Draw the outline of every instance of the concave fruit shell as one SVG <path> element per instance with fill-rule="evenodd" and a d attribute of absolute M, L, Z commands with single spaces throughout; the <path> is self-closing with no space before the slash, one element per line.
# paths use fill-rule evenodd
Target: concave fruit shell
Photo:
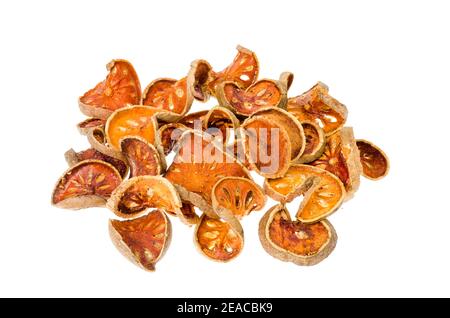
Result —
<path fill-rule="evenodd" d="M 347 193 L 346 200 L 350 199 L 359 187 L 360 181 L 360 175 L 362 170 L 359 151 L 354 138 L 353 129 L 350 127 L 345 127 L 327 138 L 327 142 L 323 154 L 316 160 L 310 163 L 312 165 L 328 171 L 340 178 L 344 185 Z"/>
<path fill-rule="evenodd" d="M 272 122 L 285 129 L 288 135 L 290 141 L 291 147 L 291 161 L 295 161 L 299 159 L 303 153 L 305 148 L 305 137 L 302 125 L 295 117 L 286 111 L 278 108 L 267 107 L 269 108 L 264 108 L 257 111 L 251 117 L 261 117 Z"/>
<path fill-rule="evenodd" d="M 225 107 L 242 116 L 249 116 L 259 109 L 266 107 L 276 107 L 285 108 L 287 100 L 286 90 L 284 86 L 278 82 L 268 79 L 262 79 L 245 89 L 240 88 L 235 82 L 224 82 L 217 87 L 216 90 L 217 98 L 221 106 Z"/>
<path fill-rule="evenodd" d="M 164 155 L 168 155 L 172 150 L 174 146 L 185 130 L 190 129 L 184 125 L 180 123 L 169 123 L 161 126 L 158 130 L 158 135 L 160 136 L 161 144 L 163 149 Z"/>
<path fill-rule="evenodd" d="M 81 135 L 87 135 L 91 129 L 96 128 L 103 128 L 106 122 L 106 120 L 97 118 L 89 118 L 77 124 L 77 128 Z"/>
<path fill-rule="evenodd" d="M 302 155 L 297 161 L 297 163 L 308 163 L 313 161 L 320 157 L 325 149 L 326 143 L 325 135 L 323 129 L 317 124 L 313 122 L 305 122 L 307 121 L 301 123 L 304 132 L 305 138 L 305 148 Z"/>
<path fill-rule="evenodd" d="M 111 164 L 98 160 L 85 160 L 75 165 L 66 171 L 59 179 L 54 189 L 52 196 L 52 204 L 60 208 L 71 209 L 75 210 L 92 207 L 100 207 L 105 205 L 106 201 L 111 195 L 114 190 L 120 185 L 122 179 L 118 171 Z"/>
<path fill-rule="evenodd" d="M 113 158 L 115 158 L 125 163 L 126 159 L 120 151 L 112 148 L 106 142 L 106 138 L 105 133 L 103 128 L 97 127 L 92 129 L 88 132 L 87 137 L 88 141 L 92 148 L 103 154 Z"/>
<path fill-rule="evenodd" d="M 223 82 L 228 81 L 236 83 L 240 88 L 245 89 L 254 83 L 257 79 L 259 72 L 259 63 L 255 53 L 239 45 L 237 47 L 238 52 L 233 61 L 233 62 L 220 72 L 212 72 L 211 74 L 212 80 L 208 84 L 209 90 L 211 94 L 216 96 L 216 90 L 218 85 Z"/>
<path fill-rule="evenodd" d="M 272 256 L 280 260 L 304 266 L 314 265 L 320 262 L 330 255 L 337 243 L 337 235 L 335 230 L 330 222 L 326 220 L 322 220 L 316 223 L 306 224 L 299 221 L 292 221 L 289 213 L 283 205 L 277 205 L 268 210 L 259 223 L 259 237 L 262 245 L 266 252 Z"/>
<path fill-rule="evenodd" d="M 138 176 L 125 181 L 114 191 L 107 203 L 107 207 L 118 216 L 127 219 L 134 218 L 143 214 L 151 208 L 161 209 L 169 213 L 178 214 L 182 204 L 177 192 L 173 185 L 166 178 L 159 176 Z"/>
<path fill-rule="evenodd" d="M 143 138 L 135 136 L 123 137 L 120 142 L 120 148 L 130 167 L 130 178 L 133 177 L 145 175 L 153 175 L 151 176 L 161 175 L 164 171 L 166 167 L 165 161 L 165 157 L 160 155 L 160 154 L 155 146 L 149 143 Z"/>
<path fill-rule="evenodd" d="M 372 143 L 366 140 L 358 139 L 356 143 L 360 153 L 360 160 L 362 167 L 362 175 L 367 178 L 373 180 L 378 180 L 384 177 L 388 174 L 389 168 L 389 160 L 385 153 L 378 147 Z"/>
<path fill-rule="evenodd" d="M 284 87 L 287 93 L 293 82 L 294 78 L 294 74 L 290 72 L 284 72 L 280 74 L 279 81 Z"/>
<path fill-rule="evenodd" d="M 115 149 L 120 151 L 120 141 L 123 137 L 130 136 L 140 136 L 148 142 L 158 147 L 160 143 L 157 131 L 158 127 L 157 121 L 155 117 L 155 109 L 147 106 L 136 105 L 121 109 L 116 111 L 108 118 L 105 129 L 106 138 L 109 145 Z"/>
<path fill-rule="evenodd" d="M 187 113 L 192 105 L 193 99 L 187 78 L 186 76 L 183 79 L 177 80 L 169 78 L 160 78 L 153 81 L 145 88 L 142 97 L 142 102 L 141 104 L 150 106 L 168 111 L 161 115 L 160 113 L 160 118 L 168 122 L 172 122 L 177 120 Z"/>
<path fill-rule="evenodd" d="M 122 221 L 109 219 L 109 232 L 112 241 L 121 254 L 136 265 L 148 271 L 154 271 L 156 263 L 162 258 L 169 246 L 171 241 L 172 231 L 170 221 L 163 211 L 159 210 L 155 210 L 145 215 L 135 219 Z"/>
<path fill-rule="evenodd" d="M 324 84 L 319 82 L 306 92 L 299 96 L 288 99 L 288 104 L 287 108 L 300 122 L 307 121 L 312 121 L 317 123 L 322 128 L 327 136 L 332 134 L 344 126 L 346 121 L 348 112 L 346 106 L 342 104 L 334 98 L 328 94 L 328 87 Z"/>
<path fill-rule="evenodd" d="M 198 130 L 202 130 L 203 126 L 203 121 L 205 117 L 208 113 L 209 111 L 207 110 L 203 110 L 205 111 L 201 111 L 188 114 L 179 120 L 178 121 L 177 123 L 181 124 L 189 128 Z"/>
<path fill-rule="evenodd" d="M 224 143 L 227 143 L 230 138 L 230 130 L 232 130 L 234 134 L 235 138 L 239 138 L 239 130 L 238 130 L 240 123 L 236 117 L 233 112 L 226 108 L 219 106 L 217 106 L 210 109 L 203 119 L 203 128 L 206 132 L 212 134 L 210 135 L 216 136 L 219 131 L 220 133 L 219 139 Z"/>
<path fill-rule="evenodd" d="M 230 213 L 237 218 L 240 219 L 253 211 L 257 211 L 262 209 L 266 202 L 266 198 L 264 192 L 256 183 L 249 179 L 237 177 L 226 177 L 219 180 L 214 186 L 212 190 L 212 205 L 214 210 L 219 216 L 227 219 L 224 214 Z"/>
<path fill-rule="evenodd" d="M 192 204 L 186 201 L 182 201 L 182 207 L 180 208 L 178 216 L 183 223 L 189 226 L 195 225 L 199 223 L 200 218 L 197 214 L 195 210 L 195 206 Z"/>
<path fill-rule="evenodd" d="M 123 161 L 119 159 L 106 155 L 100 152 L 93 148 L 89 148 L 83 151 L 77 152 L 70 148 L 64 155 L 67 163 L 71 167 L 77 164 L 82 161 L 94 159 L 103 161 L 108 163 L 115 167 L 120 174 L 124 179 L 128 172 L 128 168 L 127 164 Z"/>
<path fill-rule="evenodd" d="M 139 104 L 141 97 L 141 88 L 139 80 L 135 70 L 130 62 L 118 59 L 120 60 L 113 60 L 107 64 L 107 69 L 109 73 L 104 81 L 98 84 L 79 98 L 79 106 L 82 113 L 88 116 L 97 118 L 106 119 L 110 116 L 112 112 L 125 106 Z"/>
<path fill-rule="evenodd" d="M 192 62 L 190 70 L 188 74 L 188 78 L 189 88 L 191 90 L 191 94 L 195 99 L 199 101 L 204 102 L 208 101 L 210 97 L 210 92 L 208 88 L 208 84 L 212 79 L 212 74 L 213 74 L 211 65 L 205 60 L 200 59 Z"/>
<path fill-rule="evenodd" d="M 288 134 L 284 128 L 269 120 L 265 119 L 261 116 L 249 118 L 241 125 L 241 134 L 243 137 L 243 143 L 248 162 L 252 169 L 262 176 L 268 178 L 275 178 L 283 176 L 289 167 L 291 160 L 291 145 Z"/>
<path fill-rule="evenodd" d="M 346 193 L 344 186 L 338 177 L 322 169 L 307 165 L 299 164 L 291 166 L 283 177 L 276 179 L 266 179 L 264 186 L 265 192 L 273 199 L 284 203 L 292 201 L 296 197 L 300 195 L 304 196 L 303 200 L 300 205 L 296 216 L 298 220 L 304 223 L 312 223 L 325 218 L 336 211 L 341 205 L 344 200 Z"/>
<path fill-rule="evenodd" d="M 178 151 L 171 166 L 168 169 L 165 176 L 169 180 L 175 185 L 182 199 L 193 204 L 212 217 L 216 216 L 211 205 L 211 192 L 213 187 L 218 180 L 227 176 L 233 176 L 250 178 L 248 172 L 235 158 L 224 152 L 208 136 L 195 131 L 186 131 L 182 136 L 176 147 Z"/>
<path fill-rule="evenodd" d="M 208 217 L 205 213 L 197 224 L 194 235 L 194 241 L 197 248 L 203 255 L 212 260 L 220 262 L 227 262 L 237 257 L 243 249 L 244 241 L 244 236 L 242 228 L 238 221 L 230 223 L 220 219 Z"/>

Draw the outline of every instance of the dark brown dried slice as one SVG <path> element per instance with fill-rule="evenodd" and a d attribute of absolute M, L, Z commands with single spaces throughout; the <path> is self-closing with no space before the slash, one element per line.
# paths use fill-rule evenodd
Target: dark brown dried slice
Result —
<path fill-rule="evenodd" d="M 141 97 L 141 89 L 139 79 L 131 63 L 125 60 L 113 60 L 106 65 L 109 73 L 105 80 L 97 85 L 79 98 L 79 103 L 80 109 L 85 115 L 103 119 L 107 119 L 112 112 L 125 106 L 139 104 Z"/>
<path fill-rule="evenodd" d="M 320 126 L 313 122 L 308 122 L 304 121 L 306 122 L 302 122 L 302 125 L 305 137 L 305 148 L 303 153 L 297 162 L 298 163 L 307 163 L 311 162 L 315 160 L 321 156 L 325 148 L 326 142 L 325 136 L 323 130 Z"/>
<path fill-rule="evenodd" d="M 161 145 L 163 149 L 164 154 L 167 155 L 171 152 L 174 146 L 181 136 L 183 132 L 190 128 L 180 123 L 169 123 L 161 126 L 158 131 L 161 141 Z"/>
<path fill-rule="evenodd" d="M 219 106 L 217 106 L 212 108 L 205 116 L 203 120 L 203 129 L 208 133 L 219 138 L 223 143 L 227 143 L 233 133 L 236 138 L 239 138 L 239 131 L 238 129 L 240 124 L 239 121 L 233 113 L 229 109 Z"/>
<path fill-rule="evenodd" d="M 195 206 L 187 201 L 182 201 L 182 206 L 180 210 L 181 213 L 177 215 L 181 220 L 184 223 L 189 226 L 198 224 L 200 218 L 197 214 L 195 210 Z"/>
<path fill-rule="evenodd" d="M 125 181 L 114 191 L 107 203 L 108 208 L 120 217 L 127 219 L 136 217 L 141 215 L 152 208 L 163 209 L 165 212 L 178 214 L 182 204 L 177 192 L 173 185 L 166 179 L 160 176 L 138 176 Z"/>
<path fill-rule="evenodd" d="M 106 120 L 97 118 L 89 118 L 77 124 L 77 128 L 81 135 L 87 135 L 90 130 L 94 128 L 103 128 L 106 122 Z"/>
<path fill-rule="evenodd" d="M 187 127 L 192 129 L 201 130 L 202 130 L 204 117 L 208 114 L 208 110 L 203 110 L 205 111 L 201 111 L 188 114 L 179 120 L 177 123 L 182 124 Z"/>
<path fill-rule="evenodd" d="M 166 166 L 164 156 L 161 156 L 155 146 L 148 143 L 145 139 L 136 136 L 132 137 L 125 137 L 120 140 L 120 148 L 130 167 L 130 177 L 149 175 L 154 176 L 162 174 L 164 171 Z"/>
<path fill-rule="evenodd" d="M 329 221 L 325 220 L 310 224 L 305 224 L 298 221 L 292 221 L 289 212 L 281 205 L 277 205 L 268 210 L 259 223 L 259 237 L 262 245 L 266 252 L 277 259 L 303 266 L 314 265 L 322 261 L 331 254 L 335 247 L 337 242 L 337 235 L 333 227 Z"/>
<path fill-rule="evenodd" d="M 317 123 L 324 131 L 327 136 L 332 134 L 344 126 L 347 116 L 347 110 L 346 106 L 342 104 L 334 98 L 328 94 L 328 87 L 320 82 L 306 92 L 299 96 L 288 99 L 288 104 L 287 108 L 300 122 L 307 121 L 312 121 Z"/>
<path fill-rule="evenodd" d="M 279 80 L 279 82 L 283 85 L 287 93 L 293 82 L 294 78 L 294 74 L 290 72 L 284 72 L 280 75 Z"/>
<path fill-rule="evenodd" d="M 112 240 L 119 252 L 136 265 L 148 271 L 154 271 L 156 263 L 162 258 L 169 246 L 171 241 L 171 225 L 170 221 L 163 211 L 159 210 L 155 210 L 144 216 L 135 219 L 123 221 L 117 220 L 109 220 L 109 232 Z"/>
<path fill-rule="evenodd" d="M 209 259 L 220 262 L 227 262 L 237 257 L 243 249 L 244 242 L 243 231 L 238 221 L 234 223 L 228 223 L 223 220 L 209 217 L 204 214 L 197 225 L 194 236 L 195 244 L 199 251 Z"/>
<path fill-rule="evenodd" d="M 86 160 L 77 164 L 66 171 L 58 181 L 52 195 L 52 204 L 60 208 L 73 209 L 79 209 L 93 207 L 104 206 L 107 200 L 122 181 L 120 174 L 111 164 L 98 160 Z"/>
<path fill-rule="evenodd" d="M 92 148 L 107 156 L 123 161 L 121 162 L 126 162 L 125 158 L 121 152 L 110 147 L 106 142 L 106 137 L 103 128 L 97 128 L 99 127 L 91 129 L 88 133 L 87 136 L 88 141 Z"/>
<path fill-rule="evenodd" d="M 356 143 L 360 153 L 360 161 L 362 165 L 362 175 L 367 178 L 373 180 L 378 180 L 384 177 L 388 174 L 389 168 L 389 160 L 385 153 L 378 147 L 372 143 L 366 140 L 358 139 Z"/>
<path fill-rule="evenodd" d="M 200 59 L 195 61 L 191 63 L 191 68 L 188 75 L 188 83 L 190 83 L 191 95 L 197 100 L 202 102 L 206 102 L 210 96 L 210 92 L 208 88 L 208 84 L 212 79 L 213 71 L 212 73 L 212 68 L 208 62 Z"/>

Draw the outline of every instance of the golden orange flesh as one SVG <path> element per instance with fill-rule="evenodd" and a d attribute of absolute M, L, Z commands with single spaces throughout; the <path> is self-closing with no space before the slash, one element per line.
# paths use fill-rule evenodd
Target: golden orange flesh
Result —
<path fill-rule="evenodd" d="M 360 152 L 360 159 L 362 166 L 363 170 L 363 174 L 368 177 L 374 179 L 378 179 L 386 175 L 388 170 L 388 166 L 389 166 L 387 157 L 378 149 L 369 143 L 364 141 L 358 140 L 357 142 L 357 146 Z"/>
<path fill-rule="evenodd" d="M 201 111 L 188 114 L 178 121 L 178 123 L 182 124 L 189 128 L 193 129 L 195 128 L 201 130 L 204 117 L 207 115 L 208 111 L 206 109 L 205 111 Z"/>
<path fill-rule="evenodd" d="M 308 123 L 302 123 L 303 130 L 305 135 L 305 148 L 303 154 L 304 155 L 309 155 L 315 153 L 320 146 L 320 136 L 315 126 Z"/>
<path fill-rule="evenodd" d="M 207 122 L 204 123 L 207 128 L 207 132 L 213 135 L 217 134 L 217 130 L 219 131 L 224 141 L 228 140 L 227 139 L 229 129 L 234 129 L 233 121 L 232 120 L 227 113 L 219 109 L 215 109 L 215 110 L 211 112 Z"/>
<path fill-rule="evenodd" d="M 243 238 L 228 224 L 218 219 L 214 219 L 204 215 L 201 220 L 196 233 L 196 240 L 202 252 L 207 256 L 215 260 L 222 261 L 227 261 L 237 256 L 243 248 Z"/>
<path fill-rule="evenodd" d="M 147 88 L 144 94 L 143 99 L 143 104 L 170 111 L 179 114 L 183 113 L 186 108 L 187 96 L 187 82 L 186 77 L 179 80 L 180 81 L 165 79 L 157 80 Z"/>
<path fill-rule="evenodd" d="M 121 150 L 123 154 L 126 158 L 130 167 L 130 178 L 132 177 L 146 175 L 153 175 L 151 176 L 159 175 L 161 172 L 160 162 L 158 152 L 154 146 L 136 138 L 131 137 L 126 139 L 122 140 L 121 145 Z"/>
<path fill-rule="evenodd" d="M 274 215 L 272 221 L 269 226 L 269 238 L 274 244 L 286 251 L 302 256 L 311 256 L 317 254 L 324 245 L 328 242 L 330 234 L 327 228 L 321 222 L 310 224 L 306 224 L 299 222 L 292 222 L 285 211 L 281 210 Z"/>
<path fill-rule="evenodd" d="M 167 243 L 168 235 L 168 228 L 167 221 L 162 211 L 156 210 L 146 215 L 135 219 L 125 221 L 111 220 L 111 225 L 119 234 L 122 240 L 130 250 L 140 264 L 145 268 L 149 270 L 155 270 L 155 264 L 160 257 Z"/>
<path fill-rule="evenodd" d="M 125 61 L 117 60 L 108 65 L 109 73 L 104 81 L 100 83 L 80 97 L 80 101 L 84 104 L 107 109 L 113 111 L 128 105 L 140 104 L 141 94 L 141 89 L 139 79 L 131 63 Z"/>
<path fill-rule="evenodd" d="M 67 172 L 59 181 L 54 191 L 52 200 L 54 204 L 56 204 L 68 198 L 90 195 L 94 195 L 107 199 L 113 191 L 122 181 L 121 177 L 115 169 L 108 164 L 96 161 L 94 162 L 86 161 L 75 166 Z"/>
<path fill-rule="evenodd" d="M 100 152 L 95 149 L 91 148 L 88 149 L 77 153 L 76 154 L 77 159 L 79 162 L 81 161 L 93 159 L 104 161 L 110 164 L 116 168 L 122 177 L 125 177 L 125 175 L 127 171 L 127 165 L 121 160 L 111 157 Z"/>

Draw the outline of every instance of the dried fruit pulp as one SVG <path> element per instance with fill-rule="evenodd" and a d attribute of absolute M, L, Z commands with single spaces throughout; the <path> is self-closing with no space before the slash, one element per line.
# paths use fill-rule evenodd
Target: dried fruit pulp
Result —
<path fill-rule="evenodd" d="M 145 175 L 151 175 L 153 176 L 161 174 L 162 170 L 160 161 L 159 154 L 155 147 L 144 140 L 134 137 L 130 137 L 122 140 L 120 144 L 121 150 L 126 158 L 130 166 L 130 177 L 140 176 Z"/>
<path fill-rule="evenodd" d="M 77 163 L 86 160 L 95 159 L 107 162 L 108 163 L 115 167 L 122 177 L 122 179 L 126 175 L 128 171 L 128 167 L 127 166 L 123 161 L 109 156 L 104 154 L 93 148 L 89 148 L 89 149 L 75 153 Z"/>
<path fill-rule="evenodd" d="M 188 102 L 192 104 L 192 99 L 188 97 L 187 78 L 185 77 L 178 81 L 173 79 L 160 79 L 153 82 L 147 87 L 144 93 L 142 104 L 164 109 L 179 114 L 185 113 L 190 105 L 187 105 Z"/>
<path fill-rule="evenodd" d="M 389 167 L 389 162 L 387 157 L 382 150 L 377 147 L 371 143 L 367 141 L 363 140 L 357 140 L 356 144 L 360 152 L 360 160 L 362 165 L 363 171 L 363 175 L 368 178 L 374 180 L 379 179 L 383 177 L 388 173 Z"/>
<path fill-rule="evenodd" d="M 309 122 L 303 122 L 302 125 L 305 136 L 305 148 L 303 153 L 298 162 L 301 163 L 307 163 L 313 161 L 319 157 L 320 157 L 323 152 L 326 143 L 323 131 L 317 124 Z"/>

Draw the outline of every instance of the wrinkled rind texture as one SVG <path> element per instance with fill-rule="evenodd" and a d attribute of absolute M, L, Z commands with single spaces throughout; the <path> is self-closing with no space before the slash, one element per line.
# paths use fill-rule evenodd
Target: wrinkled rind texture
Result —
<path fill-rule="evenodd" d="M 384 177 L 388 174 L 389 168 L 389 162 L 388 158 L 384 152 L 380 148 L 376 146 L 372 143 L 365 140 L 358 139 L 356 142 L 358 148 L 360 152 L 360 159 L 362 167 L 362 172 L 363 176 L 369 179 L 374 180 L 378 180 Z"/>

